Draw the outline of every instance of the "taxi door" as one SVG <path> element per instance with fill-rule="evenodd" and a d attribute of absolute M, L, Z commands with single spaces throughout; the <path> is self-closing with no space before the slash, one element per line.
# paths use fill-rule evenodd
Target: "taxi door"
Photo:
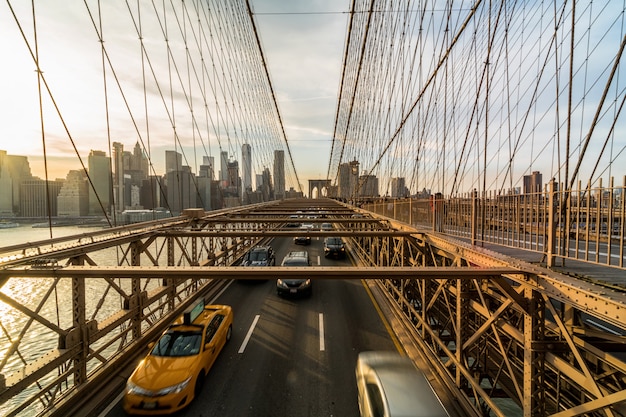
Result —
<path fill-rule="evenodd" d="M 225 335 L 221 325 L 224 319 L 224 316 L 220 314 L 216 314 L 209 323 L 206 328 L 203 350 L 204 369 L 207 373 L 221 350 L 222 346 L 224 345 Z"/>

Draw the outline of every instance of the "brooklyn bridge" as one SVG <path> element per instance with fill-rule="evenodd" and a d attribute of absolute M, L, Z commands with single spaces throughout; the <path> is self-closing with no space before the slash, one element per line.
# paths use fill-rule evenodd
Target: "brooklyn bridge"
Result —
<path fill-rule="evenodd" d="M 121 403 L 129 375 L 164 329 L 199 300 L 233 307 L 233 332 L 195 398 L 179 415 L 286 416 L 359 416 L 354 364 L 362 351 L 399 351 L 423 371 L 449 416 L 626 416 L 626 126 L 622 112 L 626 96 L 623 54 L 626 43 L 625 2 L 511 1 L 390 2 L 357 0 L 327 9 L 247 0 L 86 2 L 59 7 L 40 2 L 0 5 L 3 63 L 0 169 L 0 416 L 124 416 Z M 332 116 L 327 127 L 296 128 L 303 114 L 319 116 L 280 87 L 286 68 L 314 53 L 312 45 L 297 45 L 303 56 L 274 53 L 270 41 L 288 43 L 302 31 L 321 39 L 330 20 L 343 23 L 336 69 L 335 98 L 325 111 Z M 277 295 L 277 281 L 292 277 L 310 278 L 311 297 L 299 299 Z M 264 267 L 243 262 L 252 248 L 271 247 L 275 262 Z M 314 73 L 327 71 L 320 59 L 297 88 L 311 95 L 319 88 Z M 292 251 L 307 251 L 309 266 L 280 266 Z M 327 238 L 341 238 L 346 257 L 328 256 Z M 324 141 L 300 136 L 320 128 Z M 31 151 L 18 146 L 36 137 Z"/>

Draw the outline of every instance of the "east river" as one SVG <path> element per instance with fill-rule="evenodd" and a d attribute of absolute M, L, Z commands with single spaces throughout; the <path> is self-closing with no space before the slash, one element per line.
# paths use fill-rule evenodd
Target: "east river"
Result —
<path fill-rule="evenodd" d="M 0 373 L 6 377 L 25 369 L 25 365 L 41 357 L 47 352 L 58 347 L 58 333 L 50 327 L 69 329 L 72 325 L 71 291 L 71 279 L 36 278 L 10 278 L 0 289 L 1 296 L 0 303 L 0 363 L 5 362 L 0 369 Z M 101 227 L 61 226 L 50 228 L 33 227 L 29 224 L 24 224 L 17 227 L 0 229 L 0 247 L 45 241 L 49 239 L 82 234 L 103 229 Z M 102 279 L 87 279 L 86 284 L 86 309 L 87 319 L 101 320 L 120 309 L 123 299 L 113 291 L 106 291 L 108 284 Z M 117 253 L 114 248 L 88 254 L 99 265 L 117 265 Z M 52 325 L 45 325 L 33 319 L 21 309 L 33 311 L 35 316 L 43 318 Z M 27 398 L 28 391 L 11 400 L 8 404 Z M 33 415 L 34 410 L 25 410 L 19 415 Z M 127 286 L 125 282 L 117 282 L 123 288 Z M 21 308 L 15 308 L 11 303 L 16 303 Z M 0 417 L 6 414 L 2 411 L 0 406 Z"/>

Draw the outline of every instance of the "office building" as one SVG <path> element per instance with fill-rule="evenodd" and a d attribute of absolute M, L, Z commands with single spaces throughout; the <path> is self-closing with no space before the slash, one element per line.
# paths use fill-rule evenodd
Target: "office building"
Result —
<path fill-rule="evenodd" d="M 20 194 L 20 211 L 22 217 L 46 217 L 50 216 L 54 217 L 58 216 L 57 199 L 64 182 L 63 180 L 47 181 L 37 178 L 22 182 Z"/>
<path fill-rule="evenodd" d="M 175 216 L 180 215 L 183 210 L 189 208 L 195 208 L 197 202 L 196 197 L 196 189 L 194 176 L 189 166 L 182 166 L 179 171 L 172 171 L 165 174 L 164 179 L 166 190 L 166 201 L 164 201 L 164 207 L 170 211 Z"/>
<path fill-rule="evenodd" d="M 32 176 L 28 160 L 26 156 L 8 155 L 6 151 L 0 151 L 0 214 L 5 216 L 20 215 L 20 200 L 21 184 L 25 181 L 32 180 Z"/>
<path fill-rule="evenodd" d="M 112 197 L 111 174 L 111 161 L 104 151 L 91 150 L 88 159 L 88 170 L 90 179 L 93 186 L 89 186 L 89 215 L 99 215 L 103 216 L 110 212 Z"/>
<path fill-rule="evenodd" d="M 338 197 L 348 200 L 354 198 L 359 183 L 360 165 L 358 161 L 354 160 L 352 162 L 340 164 L 338 178 Z"/>
<path fill-rule="evenodd" d="M 124 185 L 124 155 L 123 144 L 117 142 L 112 143 L 113 149 L 113 199 L 114 209 L 120 212 L 124 210 L 125 206 L 124 196 L 125 192 Z"/>
<path fill-rule="evenodd" d="M 542 192 L 543 188 L 542 174 L 538 171 L 533 171 L 531 175 L 524 175 L 523 180 L 523 186 L 524 194 L 537 193 Z"/>
<path fill-rule="evenodd" d="M 406 185 L 404 177 L 391 178 L 391 198 L 403 198 L 407 197 L 409 193 Z"/>
<path fill-rule="evenodd" d="M 165 163 L 166 167 L 165 174 L 175 171 L 181 170 L 182 164 L 182 154 L 175 151 L 165 150 Z"/>
<path fill-rule="evenodd" d="M 89 192 L 88 181 L 84 171 L 78 170 L 72 170 L 68 172 L 66 179 L 61 188 L 57 198 L 57 204 L 58 216 L 78 217 L 87 215 L 89 208 Z"/>
<path fill-rule="evenodd" d="M 228 152 L 224 151 L 220 152 L 220 185 L 225 188 L 228 184 L 227 185 L 228 177 L 228 164 L 229 160 L 228 156 Z"/>
<path fill-rule="evenodd" d="M 365 174 L 359 177 L 359 188 L 358 197 L 379 197 L 379 187 L 378 180 L 377 176 Z"/>
<path fill-rule="evenodd" d="M 249 192 L 253 191 L 252 184 L 252 171 L 251 150 L 251 146 L 248 144 L 243 144 L 242 149 L 242 201 L 244 201 L 244 196 Z"/>
<path fill-rule="evenodd" d="M 285 180 L 284 151 L 282 150 L 275 150 L 274 153 L 273 178 L 274 180 L 274 199 L 279 200 L 284 199 L 285 191 L 286 187 Z"/>

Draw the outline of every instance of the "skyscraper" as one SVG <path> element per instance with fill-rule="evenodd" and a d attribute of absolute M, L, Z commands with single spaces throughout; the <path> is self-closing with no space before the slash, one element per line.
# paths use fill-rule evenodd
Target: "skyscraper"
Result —
<path fill-rule="evenodd" d="M 114 141 L 113 146 L 113 164 L 114 174 L 113 195 L 115 210 L 122 212 L 125 208 L 124 193 L 124 162 L 123 164 L 124 157 L 123 144 Z"/>
<path fill-rule="evenodd" d="M 284 198 L 285 190 L 285 178 L 284 155 L 284 150 L 274 150 L 274 164 L 273 168 L 274 190 L 275 199 L 279 200 Z"/>
<path fill-rule="evenodd" d="M 166 150 L 165 152 L 165 156 L 166 174 L 170 172 L 182 170 L 182 155 L 176 151 Z"/>
<path fill-rule="evenodd" d="M 405 178 L 403 177 L 391 178 L 391 197 L 396 198 L 403 198 L 407 197 L 408 193 L 406 186 Z"/>
<path fill-rule="evenodd" d="M 223 187 L 227 186 L 226 182 L 228 181 L 228 164 L 229 160 L 228 156 L 228 152 L 224 151 L 223 150 L 220 154 L 220 177 L 219 179 L 222 187 Z"/>
<path fill-rule="evenodd" d="M 0 215 L 7 216 L 13 215 L 13 182 L 9 171 L 7 153 L 6 151 L 0 151 Z"/>
<path fill-rule="evenodd" d="M 20 191 L 21 185 L 24 181 L 31 180 L 32 176 L 29 163 L 26 156 L 8 155 L 6 151 L 0 151 L 0 212 L 4 215 L 20 214 Z"/>
<path fill-rule="evenodd" d="M 354 160 L 348 163 L 343 163 L 339 165 L 338 186 L 339 197 L 346 199 L 350 199 L 354 197 L 358 184 L 360 165 L 358 161 Z"/>
<path fill-rule="evenodd" d="M 252 171 L 251 150 L 251 146 L 248 144 L 243 144 L 242 147 L 242 201 L 243 201 L 245 194 L 252 191 Z"/>
<path fill-rule="evenodd" d="M 104 151 L 91 150 L 88 159 L 88 171 L 93 187 L 89 186 L 89 206 L 88 215 L 102 215 L 109 212 L 111 204 L 112 189 L 111 184 L 111 161 Z"/>
<path fill-rule="evenodd" d="M 197 179 L 198 193 L 198 207 L 202 207 L 206 210 L 212 210 L 212 188 L 214 176 L 214 156 L 203 156 L 203 164 L 199 168 L 199 174 Z"/>

